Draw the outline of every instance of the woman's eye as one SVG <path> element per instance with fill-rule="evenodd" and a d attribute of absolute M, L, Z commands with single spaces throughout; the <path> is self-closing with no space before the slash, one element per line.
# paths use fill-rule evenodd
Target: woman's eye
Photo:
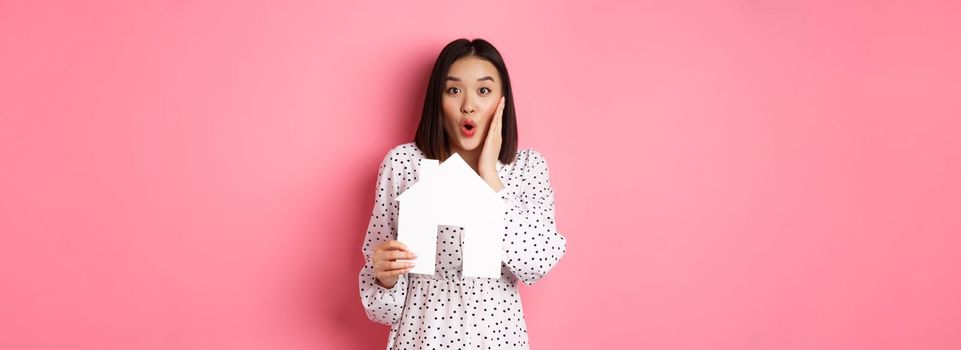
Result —
<path fill-rule="evenodd" d="M 491 93 L 490 92 L 491 90 L 485 87 L 484 87 L 480 89 L 480 93 L 483 94 Z"/>
<path fill-rule="evenodd" d="M 459 92 L 459 89 L 455 87 L 448 88 L 448 93 L 453 94 L 455 94 Z"/>

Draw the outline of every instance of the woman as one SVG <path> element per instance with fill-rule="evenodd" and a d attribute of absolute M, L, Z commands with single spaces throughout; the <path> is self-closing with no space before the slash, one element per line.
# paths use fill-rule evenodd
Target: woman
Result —
<path fill-rule="evenodd" d="M 414 141 L 391 148 L 380 165 L 374 207 L 363 248 L 367 262 L 359 274 L 361 300 L 369 318 L 376 322 L 391 325 L 387 349 L 468 348 L 497 349 L 528 349 L 528 340 L 525 321 L 516 282 L 520 280 L 531 286 L 546 274 L 566 252 L 566 238 L 556 231 L 554 216 L 554 191 L 550 184 L 547 164 L 542 154 L 531 148 L 518 151 L 515 113 L 509 77 L 501 55 L 488 41 L 459 39 L 448 44 L 441 52 L 432 70 L 420 122 Z M 445 160 L 455 152 L 462 157 L 507 205 L 505 218 L 504 253 L 500 277 L 496 279 L 461 276 L 461 227 L 439 225 L 435 275 L 407 274 L 413 265 L 403 260 L 416 258 L 401 242 L 396 241 L 398 205 L 393 199 L 416 182 L 421 158 Z"/>

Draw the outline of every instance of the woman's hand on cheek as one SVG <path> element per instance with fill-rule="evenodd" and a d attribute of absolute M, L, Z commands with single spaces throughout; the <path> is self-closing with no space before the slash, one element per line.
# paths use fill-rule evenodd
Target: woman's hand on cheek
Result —
<path fill-rule="evenodd" d="M 496 192 L 504 187 L 497 174 L 496 169 L 502 142 L 502 127 L 503 111 L 506 101 L 506 97 L 501 97 L 487 133 L 481 153 L 478 167 L 479 174 Z"/>

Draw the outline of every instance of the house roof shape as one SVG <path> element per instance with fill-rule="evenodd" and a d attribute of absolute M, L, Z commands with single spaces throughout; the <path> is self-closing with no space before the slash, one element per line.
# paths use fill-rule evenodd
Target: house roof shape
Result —
<path fill-rule="evenodd" d="M 497 194 L 458 154 L 454 153 L 445 161 L 439 165 L 436 159 L 421 159 L 420 176 L 418 181 L 395 199 L 399 201 L 409 201 L 430 200 L 439 201 L 448 205 L 470 207 L 465 201 L 469 201 L 481 208 L 492 205 L 501 210 L 506 205 Z"/>

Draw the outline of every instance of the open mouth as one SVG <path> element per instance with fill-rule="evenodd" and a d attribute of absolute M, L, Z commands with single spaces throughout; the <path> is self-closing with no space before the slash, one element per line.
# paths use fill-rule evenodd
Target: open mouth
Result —
<path fill-rule="evenodd" d="M 473 136 L 473 135 L 476 130 L 476 126 L 475 122 L 469 119 L 465 119 L 462 123 L 461 127 L 461 131 L 462 133 L 465 137 L 469 137 Z"/>

